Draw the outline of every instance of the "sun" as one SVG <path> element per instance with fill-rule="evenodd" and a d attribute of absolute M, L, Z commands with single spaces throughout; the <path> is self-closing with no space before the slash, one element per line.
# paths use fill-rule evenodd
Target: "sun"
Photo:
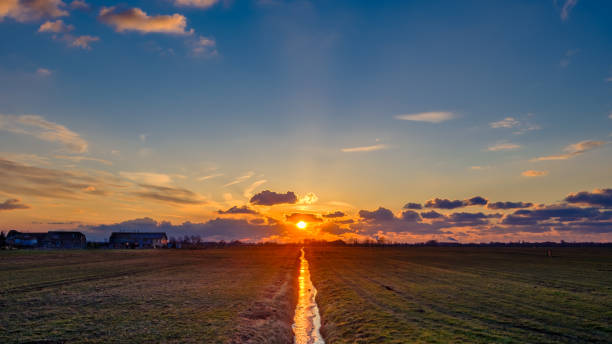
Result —
<path fill-rule="evenodd" d="M 307 227 L 307 223 L 303 221 L 299 221 L 296 225 L 297 227 L 301 229 L 305 229 Z"/>

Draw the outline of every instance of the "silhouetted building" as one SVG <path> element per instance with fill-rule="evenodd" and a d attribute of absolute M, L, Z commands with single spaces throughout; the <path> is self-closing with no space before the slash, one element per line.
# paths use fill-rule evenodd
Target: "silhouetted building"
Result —
<path fill-rule="evenodd" d="M 38 233 L 20 232 L 12 229 L 7 235 L 6 240 L 7 245 L 10 246 L 22 248 L 45 248 L 68 249 L 82 249 L 87 247 L 86 238 L 84 234 L 80 232 L 66 231 L 52 231 L 45 233 Z"/>
<path fill-rule="evenodd" d="M 157 248 L 166 247 L 168 243 L 168 239 L 165 232 L 113 232 L 110 237 L 109 242 L 109 246 L 112 248 Z"/>

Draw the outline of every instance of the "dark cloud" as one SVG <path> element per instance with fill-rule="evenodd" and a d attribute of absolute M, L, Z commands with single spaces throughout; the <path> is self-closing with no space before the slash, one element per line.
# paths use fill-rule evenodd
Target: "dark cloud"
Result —
<path fill-rule="evenodd" d="M 107 240 L 111 232 L 118 231 L 165 232 L 170 237 L 181 237 L 185 235 L 198 235 L 205 241 L 233 240 L 250 241 L 259 241 L 272 235 L 278 235 L 282 232 L 280 227 L 275 225 L 267 225 L 250 222 L 244 219 L 238 219 L 218 218 L 202 223 L 183 222 L 182 224 L 174 225 L 167 221 L 158 222 L 150 218 L 140 218 L 113 224 L 109 224 L 94 226 L 80 226 L 79 229 L 85 232 L 89 238 L 96 240 Z"/>
<path fill-rule="evenodd" d="M 273 192 L 268 190 L 265 190 L 255 195 L 250 199 L 250 203 L 257 205 L 262 205 L 269 206 L 277 204 L 284 204 L 282 203 L 295 204 L 298 199 L 294 192 L 288 191 L 286 194 Z"/>
<path fill-rule="evenodd" d="M 303 213 L 293 213 L 289 215 L 285 215 L 286 221 L 296 223 L 300 221 L 311 222 L 322 222 L 323 220 L 316 215 L 315 214 Z"/>
<path fill-rule="evenodd" d="M 606 208 L 612 208 L 612 189 L 599 189 L 592 192 L 584 191 L 568 195 L 564 200 L 569 203 L 581 204 Z"/>
<path fill-rule="evenodd" d="M 475 226 L 484 225 L 489 223 L 488 216 L 482 213 L 476 213 L 459 212 L 450 214 L 447 218 L 448 223 L 452 226 Z"/>
<path fill-rule="evenodd" d="M 8 210 L 23 209 L 27 209 L 31 208 L 28 205 L 21 203 L 19 199 L 8 199 L 1 203 L 0 204 L 0 211 Z"/>
<path fill-rule="evenodd" d="M 411 209 L 415 210 L 422 209 L 422 205 L 419 203 L 414 203 L 408 202 L 410 203 L 406 203 L 403 207 L 403 209 Z"/>
<path fill-rule="evenodd" d="M 488 202 L 489 201 L 480 196 L 475 196 L 465 201 L 465 205 L 486 205 Z"/>
<path fill-rule="evenodd" d="M 340 211 L 337 211 L 335 212 L 322 215 L 325 218 L 337 218 L 346 216 L 346 214 Z"/>
<path fill-rule="evenodd" d="M 332 222 L 328 222 L 323 224 L 319 227 L 321 231 L 332 234 L 336 235 L 340 235 L 346 233 L 351 232 L 350 229 L 345 228 L 340 226 L 336 223 Z"/>
<path fill-rule="evenodd" d="M 249 208 L 245 205 L 244 205 L 240 207 L 234 206 L 224 211 L 222 210 L 218 210 L 217 213 L 220 214 L 258 214 L 258 212 L 254 210 Z"/>
<path fill-rule="evenodd" d="M 428 212 L 421 212 L 420 216 L 421 215 L 424 218 L 430 219 L 434 219 L 443 217 L 445 216 L 433 210 L 432 210 Z"/>
<path fill-rule="evenodd" d="M 353 219 L 348 219 L 344 220 L 340 220 L 334 221 L 335 223 L 342 224 L 351 224 L 355 222 Z"/>
<path fill-rule="evenodd" d="M 374 211 L 360 210 L 359 212 L 359 216 L 364 219 L 366 220 L 381 221 L 390 221 L 394 219 L 394 216 L 392 212 L 388 209 L 381 207 L 378 208 L 378 209 Z"/>
<path fill-rule="evenodd" d="M 453 209 L 462 207 L 466 206 L 463 200 L 452 200 L 436 198 L 435 199 L 429 200 L 425 203 L 425 207 L 429 208 L 446 209 Z"/>
<path fill-rule="evenodd" d="M 150 199 L 158 201 L 182 204 L 205 204 L 206 202 L 199 196 L 195 193 L 189 190 L 183 188 L 163 186 L 143 184 L 138 184 L 142 189 L 131 194 L 146 199 Z"/>
<path fill-rule="evenodd" d="M 402 220 L 410 222 L 420 222 L 421 220 L 420 214 L 412 210 L 407 210 L 403 212 L 402 213 Z"/>
<path fill-rule="evenodd" d="M 488 203 L 487 208 L 490 209 L 511 209 L 528 208 L 533 206 L 533 203 L 525 202 L 495 202 L 493 203 Z"/>
<path fill-rule="evenodd" d="M 514 212 L 503 217 L 498 227 L 491 229 L 496 232 L 528 232 L 537 233 L 549 231 L 553 229 L 559 231 L 571 231 L 589 233 L 607 233 L 612 232 L 612 211 L 603 211 L 599 208 L 593 207 L 584 207 L 584 208 L 568 205 L 552 205 L 531 210 L 523 209 Z"/>

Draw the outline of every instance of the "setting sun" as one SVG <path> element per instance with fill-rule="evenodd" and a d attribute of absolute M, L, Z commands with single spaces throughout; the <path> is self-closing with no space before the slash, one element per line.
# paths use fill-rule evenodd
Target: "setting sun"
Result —
<path fill-rule="evenodd" d="M 307 223 L 303 221 L 299 221 L 296 225 L 297 227 L 301 229 L 305 229 L 307 227 Z"/>

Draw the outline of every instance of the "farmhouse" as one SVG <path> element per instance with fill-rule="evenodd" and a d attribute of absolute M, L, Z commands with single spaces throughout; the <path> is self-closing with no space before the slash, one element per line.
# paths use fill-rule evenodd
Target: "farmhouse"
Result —
<path fill-rule="evenodd" d="M 109 246 L 113 248 L 157 248 L 166 247 L 168 243 L 166 233 L 162 232 L 113 232 L 110 237 L 109 242 Z"/>
<path fill-rule="evenodd" d="M 6 237 L 6 243 L 10 246 L 24 248 L 47 248 L 70 249 L 79 249 L 86 248 L 86 238 L 84 234 L 80 232 L 64 231 L 50 231 L 46 233 L 36 233 L 20 232 L 15 230 L 11 230 Z"/>

